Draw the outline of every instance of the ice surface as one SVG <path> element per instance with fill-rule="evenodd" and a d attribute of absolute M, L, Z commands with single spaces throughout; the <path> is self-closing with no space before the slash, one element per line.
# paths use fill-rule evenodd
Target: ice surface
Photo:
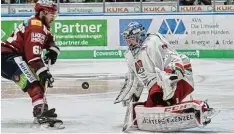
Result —
<path fill-rule="evenodd" d="M 66 128 L 62 130 L 42 130 L 38 128 L 38 126 L 32 124 L 32 106 L 29 98 L 5 98 L 1 100 L 2 107 L 1 108 L 2 113 L 1 117 L 2 133 L 6 133 L 11 132 L 16 133 L 39 132 L 44 133 L 49 132 L 58 133 L 56 132 L 69 133 L 86 133 L 95 132 L 100 133 L 104 132 L 115 133 L 121 133 L 123 121 L 124 120 L 125 108 L 120 104 L 113 105 L 113 101 L 117 94 L 117 91 L 112 92 L 85 94 L 80 95 L 76 94 L 72 95 L 58 94 L 48 94 L 47 99 L 50 105 L 56 108 L 58 115 L 64 122 Z M 178 133 L 224 133 L 234 133 L 234 87 L 234 67 L 233 60 L 200 59 L 192 59 L 193 73 L 194 71 L 195 87 L 194 98 L 203 100 L 208 99 L 209 105 L 222 111 L 211 121 L 213 122 L 203 129 L 192 129 L 183 131 Z M 125 64 L 122 60 L 96 61 L 91 60 L 89 61 L 58 61 L 58 64 L 52 67 L 52 72 L 55 77 L 73 75 L 87 74 L 88 75 L 106 74 L 110 76 L 113 74 L 116 75 L 123 75 L 127 72 L 127 68 Z M 147 97 L 145 91 L 140 99 L 143 100 Z M 142 132 L 140 131 L 132 130 L 131 132 Z M 7 84 L 2 81 L 2 84 Z"/>

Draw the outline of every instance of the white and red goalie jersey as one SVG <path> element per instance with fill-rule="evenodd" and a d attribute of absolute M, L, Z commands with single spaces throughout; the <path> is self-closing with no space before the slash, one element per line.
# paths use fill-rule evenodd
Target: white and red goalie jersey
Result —
<path fill-rule="evenodd" d="M 176 129 L 174 128 L 169 129 L 166 127 L 170 121 L 174 120 L 175 121 L 181 120 L 185 121 L 184 123 L 192 124 L 191 126 L 187 125 L 187 128 L 195 127 L 199 126 L 198 120 L 201 120 L 203 118 L 195 118 L 195 111 L 188 113 L 179 110 L 169 111 L 165 111 L 166 108 L 178 105 L 181 107 L 185 105 L 185 104 L 182 104 L 186 96 L 190 95 L 194 89 L 194 84 L 192 70 L 190 62 L 190 59 L 186 56 L 178 53 L 170 47 L 170 45 L 162 35 L 158 33 L 154 34 L 149 34 L 148 36 L 142 44 L 140 48 L 134 50 L 134 52 L 131 50 L 126 51 L 125 56 L 129 70 L 128 74 L 125 80 L 125 84 L 120 93 L 115 100 L 114 103 L 125 102 L 123 103 L 129 102 L 132 100 L 138 101 L 140 97 L 142 92 L 145 88 L 149 91 L 147 100 L 143 103 L 139 103 L 129 104 L 128 109 L 128 115 L 132 114 L 132 120 L 136 125 L 136 121 L 139 129 L 146 130 L 155 131 L 174 130 L 178 130 L 178 124 Z M 188 111 L 186 110 L 196 106 L 196 110 L 200 111 L 199 115 L 204 115 L 204 107 L 206 107 L 205 103 L 201 101 L 191 101 L 185 103 L 192 107 L 187 107 L 183 110 Z M 201 125 L 206 124 L 207 120 L 202 120 Z M 193 119 L 194 124 L 187 122 Z M 186 128 L 179 126 L 180 129 Z M 125 118 L 125 125 L 127 122 Z"/>

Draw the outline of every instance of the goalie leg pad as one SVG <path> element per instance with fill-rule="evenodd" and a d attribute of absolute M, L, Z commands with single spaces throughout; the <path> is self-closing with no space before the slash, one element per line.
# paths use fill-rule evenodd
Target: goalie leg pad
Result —
<path fill-rule="evenodd" d="M 210 123 L 212 115 L 208 114 L 210 112 L 210 108 L 208 108 L 205 102 L 201 101 L 194 100 L 194 101 L 183 102 L 183 103 L 176 105 L 164 107 L 144 107 L 144 105 L 139 105 L 135 106 L 134 110 L 136 114 L 137 126 L 140 130 L 151 131 L 161 132 L 176 131 L 183 129 L 186 129 L 198 127 L 203 127 Z"/>

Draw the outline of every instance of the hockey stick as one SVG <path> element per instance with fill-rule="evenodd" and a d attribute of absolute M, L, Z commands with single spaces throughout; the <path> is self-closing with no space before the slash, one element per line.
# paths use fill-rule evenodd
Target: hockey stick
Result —
<path fill-rule="evenodd" d="M 129 101 L 126 112 L 125 117 L 124 123 L 122 131 L 125 132 L 131 127 L 132 127 L 134 123 L 137 119 L 139 117 L 136 117 L 129 125 L 129 120 L 131 117 L 130 116 L 130 112 L 133 112 L 133 108 L 136 106 L 132 106 L 136 104 L 139 99 L 139 97 L 138 99 L 134 93 L 129 100 Z M 137 103 L 140 104 L 145 104 L 143 103 Z"/>
<path fill-rule="evenodd" d="M 137 116 L 130 124 L 131 125 L 127 125 L 123 131 L 123 132 L 127 132 L 127 131 L 131 126 L 132 128 L 132 126 L 134 123 L 138 118 Z"/>
<path fill-rule="evenodd" d="M 45 105 L 46 103 L 46 98 L 48 85 L 48 81 L 47 79 L 44 86 L 44 90 L 43 101 L 45 103 L 43 103 L 41 111 L 41 116 L 43 114 Z M 49 60 L 48 63 L 47 68 L 48 66 L 48 70 L 49 69 L 51 62 L 51 60 Z"/>
<path fill-rule="evenodd" d="M 132 111 L 133 107 L 133 102 L 137 102 L 137 100 L 138 100 L 134 94 L 133 94 L 131 98 L 129 100 L 129 104 L 128 104 L 126 112 L 125 117 L 124 123 L 122 131 L 125 132 L 133 125 L 137 118 L 135 118 L 129 125 L 130 113 Z"/>

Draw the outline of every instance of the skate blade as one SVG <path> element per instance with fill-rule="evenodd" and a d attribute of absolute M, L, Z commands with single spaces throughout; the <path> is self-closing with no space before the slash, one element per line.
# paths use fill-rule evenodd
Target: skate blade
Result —
<path fill-rule="evenodd" d="M 42 130 L 53 129 L 64 129 L 65 127 L 63 124 L 58 122 L 57 124 L 56 122 L 52 128 L 49 123 L 45 123 L 40 125 L 40 127 Z"/>
<path fill-rule="evenodd" d="M 33 124 L 39 124 L 38 120 L 39 119 L 35 118 L 34 117 Z"/>
<path fill-rule="evenodd" d="M 54 126 L 55 128 L 60 129 L 64 129 L 65 127 L 63 124 L 58 122 L 59 123 L 55 123 Z"/>

